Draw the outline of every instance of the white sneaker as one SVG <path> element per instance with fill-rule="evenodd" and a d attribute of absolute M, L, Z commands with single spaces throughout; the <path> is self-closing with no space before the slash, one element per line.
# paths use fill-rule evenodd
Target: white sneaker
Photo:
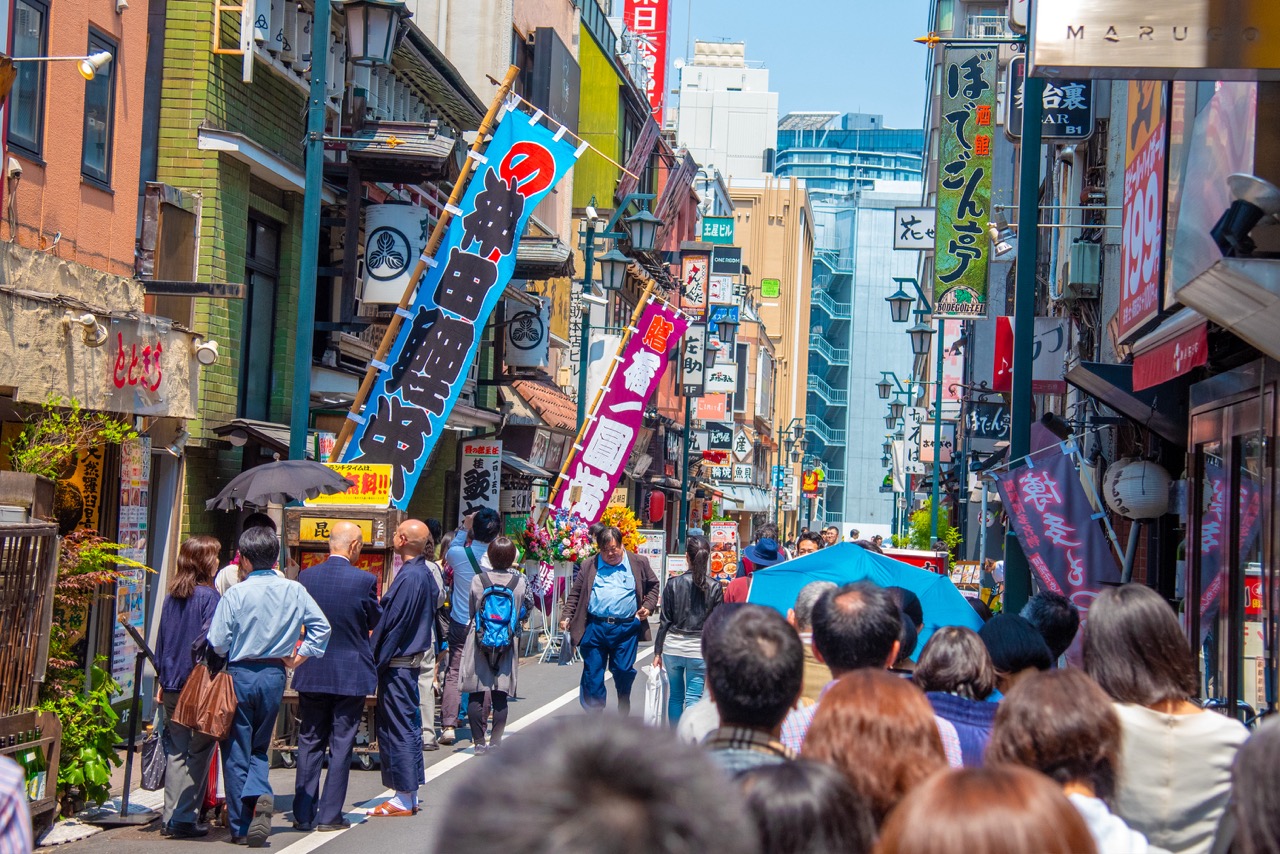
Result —
<path fill-rule="evenodd" d="M 455 728 L 451 727 L 444 727 L 440 737 L 437 742 L 442 745 L 451 745 L 457 742 Z"/>

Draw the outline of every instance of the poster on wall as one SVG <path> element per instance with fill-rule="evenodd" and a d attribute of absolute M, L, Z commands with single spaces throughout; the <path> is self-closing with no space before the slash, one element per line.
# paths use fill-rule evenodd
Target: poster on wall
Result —
<path fill-rule="evenodd" d="M 120 494 L 117 541 L 124 546 L 119 552 L 121 556 L 140 563 L 146 563 L 148 539 L 148 517 L 151 455 L 150 440 L 147 436 L 121 442 Z M 145 633 L 145 569 L 134 568 L 123 570 L 124 576 L 117 584 L 116 599 L 116 616 L 125 615 L 127 622 L 141 634 Z M 117 620 L 113 623 L 111 669 L 112 677 L 120 684 L 123 696 L 132 696 L 134 668 L 137 646 L 124 628 Z"/>
<path fill-rule="evenodd" d="M 712 577 L 726 584 L 736 576 L 739 560 L 738 526 L 736 522 L 709 522 L 708 527 L 708 536 L 711 546 L 711 551 L 709 571 Z"/>
<path fill-rule="evenodd" d="M 461 515 L 465 516 L 483 508 L 500 510 L 502 441 L 494 439 L 463 442 L 460 449 Z"/>
<path fill-rule="evenodd" d="M 1117 311 L 1117 338 L 1126 342 L 1159 314 L 1162 284 L 1164 185 L 1166 154 L 1166 84 L 1158 81 L 1129 81 L 1128 106 L 1125 142 L 1121 284 L 1119 307 Z"/>
<path fill-rule="evenodd" d="M 708 271 L 710 260 L 709 253 L 685 252 L 681 258 L 681 292 L 680 307 L 690 318 L 697 320 L 704 317 L 707 303 Z"/>

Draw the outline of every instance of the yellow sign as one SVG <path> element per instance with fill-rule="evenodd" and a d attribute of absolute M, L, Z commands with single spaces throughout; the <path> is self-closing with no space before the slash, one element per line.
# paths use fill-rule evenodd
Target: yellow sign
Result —
<path fill-rule="evenodd" d="M 348 480 L 353 485 L 344 493 L 324 495 L 305 501 L 306 506 L 335 505 L 352 505 L 386 507 L 390 504 L 390 493 L 392 474 L 392 464 L 326 463 L 327 466 Z"/>
<path fill-rule="evenodd" d="M 615 488 L 610 497 L 607 506 L 611 507 L 615 506 L 626 507 L 628 504 L 628 488 L 625 486 L 620 486 Z"/>
<path fill-rule="evenodd" d="M 342 521 L 349 522 L 358 526 L 363 533 L 363 541 L 367 544 L 372 541 L 373 533 L 373 524 L 372 520 L 354 519 L 345 520 L 309 517 L 300 517 L 299 540 L 305 542 L 327 541 L 335 524 Z"/>

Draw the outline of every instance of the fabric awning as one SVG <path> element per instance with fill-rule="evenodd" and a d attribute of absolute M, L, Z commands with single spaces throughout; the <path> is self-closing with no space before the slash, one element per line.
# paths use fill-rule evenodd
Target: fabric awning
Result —
<path fill-rule="evenodd" d="M 1159 385 L 1207 363 L 1208 355 L 1208 321 L 1199 312 L 1185 307 L 1160 324 L 1155 330 L 1136 341 L 1133 346 L 1133 387 L 1136 392 Z"/>
<path fill-rule="evenodd" d="M 742 512 L 756 513 L 767 512 L 771 505 L 769 496 L 765 491 L 757 487 L 741 485 L 726 485 L 719 487 L 724 494 L 726 509 L 736 509 Z M 731 501 L 735 504 L 735 508 L 730 508 L 726 505 Z"/>
<path fill-rule="evenodd" d="M 1138 424 L 1147 427 L 1168 441 L 1183 447 L 1187 444 L 1188 394 L 1189 382 L 1184 378 L 1176 379 L 1156 388 L 1137 391 L 1133 389 L 1133 366 L 1090 362 L 1084 362 L 1077 365 L 1064 375 L 1066 382 L 1091 395 L 1114 410 Z"/>

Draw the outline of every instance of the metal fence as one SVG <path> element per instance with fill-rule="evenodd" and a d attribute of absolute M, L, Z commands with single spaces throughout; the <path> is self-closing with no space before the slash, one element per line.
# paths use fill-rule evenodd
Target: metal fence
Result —
<path fill-rule="evenodd" d="M 0 525 L 0 715 L 27 710 L 36 703 L 38 689 L 45 676 L 58 556 L 57 527 L 50 524 Z"/>

